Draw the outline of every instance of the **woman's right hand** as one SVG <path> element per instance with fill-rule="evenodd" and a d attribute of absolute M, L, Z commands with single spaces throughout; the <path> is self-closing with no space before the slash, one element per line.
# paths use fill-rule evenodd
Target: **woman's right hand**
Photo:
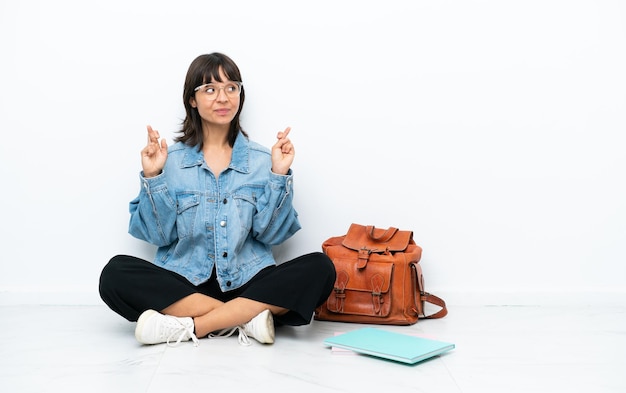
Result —
<path fill-rule="evenodd" d="M 167 143 L 165 139 L 162 139 L 159 144 L 159 140 L 160 136 L 158 131 L 152 129 L 150 125 L 147 126 L 148 138 L 148 142 L 146 147 L 141 152 L 141 159 L 144 176 L 147 178 L 156 176 L 161 173 L 167 159 Z"/>

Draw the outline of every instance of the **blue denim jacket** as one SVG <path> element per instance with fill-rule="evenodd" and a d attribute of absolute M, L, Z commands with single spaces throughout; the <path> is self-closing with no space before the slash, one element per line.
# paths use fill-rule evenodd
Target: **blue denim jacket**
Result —
<path fill-rule="evenodd" d="M 235 142 L 229 167 L 216 178 L 206 164 L 202 152 L 181 142 L 169 147 L 167 161 L 162 173 L 154 178 L 146 178 L 140 175 L 141 187 L 140 193 L 130 204 L 129 234 L 158 246 L 154 263 L 182 275 L 195 285 L 201 284 L 209 279 L 215 266 L 220 287 L 224 292 L 240 287 L 262 269 L 276 263 L 270 248 L 285 241 L 301 228 L 296 210 L 292 207 L 293 195 L 293 179 L 291 169 L 287 175 L 279 175 L 271 172 L 271 155 L 269 149 L 249 140 L 240 133 Z"/>

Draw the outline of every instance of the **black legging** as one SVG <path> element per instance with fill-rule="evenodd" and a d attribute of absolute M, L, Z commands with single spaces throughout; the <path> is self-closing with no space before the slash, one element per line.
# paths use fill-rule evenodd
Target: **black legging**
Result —
<path fill-rule="evenodd" d="M 181 275 L 157 266 L 150 262 L 133 256 L 117 255 L 110 260 L 101 273 L 99 289 L 101 298 L 115 312 L 130 321 L 136 321 L 141 313 L 148 309 L 162 310 L 179 300 L 194 293 L 201 293 L 225 302 L 237 297 L 243 297 L 288 309 L 288 313 L 275 317 L 277 323 L 296 326 L 310 323 L 315 308 L 323 303 L 329 296 L 333 288 L 336 274 L 332 261 L 322 252 L 313 252 L 278 265 L 265 268 L 257 274 L 245 285 L 232 291 L 222 292 L 214 275 L 206 282 L 197 286 L 192 284 Z"/>

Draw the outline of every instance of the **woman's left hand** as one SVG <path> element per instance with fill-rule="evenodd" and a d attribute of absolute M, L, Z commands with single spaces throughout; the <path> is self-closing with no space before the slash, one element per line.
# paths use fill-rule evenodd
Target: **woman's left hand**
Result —
<path fill-rule="evenodd" d="M 287 174 L 294 159 L 295 153 L 294 147 L 288 136 L 291 130 L 291 127 L 287 127 L 284 131 L 277 133 L 277 141 L 273 146 L 271 151 L 272 161 L 272 172 L 283 175 Z"/>

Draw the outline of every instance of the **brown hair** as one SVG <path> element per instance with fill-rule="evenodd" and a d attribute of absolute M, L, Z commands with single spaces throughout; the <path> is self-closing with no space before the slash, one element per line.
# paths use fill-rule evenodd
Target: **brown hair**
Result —
<path fill-rule="evenodd" d="M 175 142 L 181 141 L 186 144 L 192 146 L 198 145 L 200 151 L 203 146 L 203 138 L 201 118 L 196 108 L 192 107 L 190 102 L 195 95 L 194 89 L 198 86 L 213 81 L 222 82 L 220 75 L 220 68 L 231 81 L 243 82 L 241 76 L 239 69 L 235 62 L 230 58 L 224 54 L 215 52 L 215 53 L 200 55 L 190 64 L 185 80 L 183 94 L 183 101 L 186 113 L 186 116 L 182 123 L 182 128 L 178 131 L 183 134 L 174 138 Z M 228 143 L 232 147 L 239 132 L 248 137 L 247 133 L 241 128 L 240 121 L 240 116 L 245 99 L 245 89 L 242 87 L 239 106 L 237 113 L 231 122 L 228 137 Z"/>

